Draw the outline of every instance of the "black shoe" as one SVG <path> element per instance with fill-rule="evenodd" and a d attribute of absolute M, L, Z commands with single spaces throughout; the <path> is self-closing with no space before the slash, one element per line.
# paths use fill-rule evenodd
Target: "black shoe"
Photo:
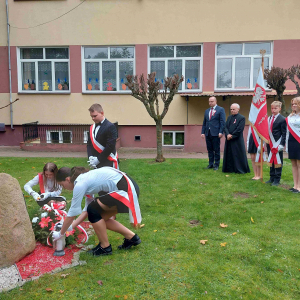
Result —
<path fill-rule="evenodd" d="M 99 244 L 85 253 L 93 255 L 94 251 L 98 250 L 99 248 L 100 246 L 101 248 L 100 244 L 99 242 Z"/>
<path fill-rule="evenodd" d="M 216 166 L 212 168 L 214 169 L 212 170 L 216 171 L 220 168 L 217 166 Z"/>
<path fill-rule="evenodd" d="M 122 250 L 123 249 L 128 249 L 132 247 L 132 246 L 136 246 L 141 243 L 141 240 L 137 234 L 135 234 L 130 240 L 125 238 L 124 237 L 124 241 L 123 244 L 118 246 L 118 249 Z"/>
<path fill-rule="evenodd" d="M 279 186 L 279 182 L 274 182 L 270 185 L 273 186 Z"/>
<path fill-rule="evenodd" d="M 103 248 L 99 245 L 98 249 L 96 249 L 93 253 L 94 256 L 109 255 L 113 254 L 112 253 L 112 249 L 111 245 L 107 246 L 109 247 Z"/>
<path fill-rule="evenodd" d="M 300 193 L 300 191 L 296 189 L 295 189 L 291 192 L 296 193 Z"/>
<path fill-rule="evenodd" d="M 295 189 L 294 188 L 290 188 L 289 191 L 293 192 Z"/>
<path fill-rule="evenodd" d="M 273 182 L 271 179 L 266 182 L 264 183 L 268 184 L 272 184 Z"/>
<path fill-rule="evenodd" d="M 204 169 L 209 169 L 213 168 L 213 165 L 209 165 Z"/>

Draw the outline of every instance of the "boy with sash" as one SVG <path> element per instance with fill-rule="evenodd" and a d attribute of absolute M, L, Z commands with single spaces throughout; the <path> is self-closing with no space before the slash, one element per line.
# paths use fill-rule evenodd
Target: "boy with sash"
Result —
<path fill-rule="evenodd" d="M 278 186 L 280 182 L 282 172 L 283 158 L 283 150 L 285 145 L 286 137 L 286 122 L 284 117 L 280 114 L 282 103 L 279 101 L 275 101 L 271 103 L 271 109 L 272 115 L 268 119 L 268 125 L 270 140 L 270 144 L 267 144 L 268 158 L 268 163 L 270 167 L 270 180 L 266 182 L 271 184 L 273 186 Z"/>
<path fill-rule="evenodd" d="M 94 123 L 90 128 L 88 136 L 87 149 L 88 159 L 89 166 L 93 168 L 100 168 L 106 166 L 115 168 L 119 170 L 118 161 L 118 157 L 116 149 L 117 131 L 115 125 L 110 122 L 105 118 L 103 109 L 101 105 L 96 103 L 92 105 L 89 109 L 90 115 Z"/>

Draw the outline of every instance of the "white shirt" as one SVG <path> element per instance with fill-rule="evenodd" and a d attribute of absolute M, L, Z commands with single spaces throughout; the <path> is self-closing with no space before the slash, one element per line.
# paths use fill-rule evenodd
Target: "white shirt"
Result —
<path fill-rule="evenodd" d="M 92 198 L 85 198 L 85 206 L 83 211 L 87 211 L 87 206 L 93 201 L 93 195 L 101 191 L 108 192 L 118 191 L 117 184 L 123 175 L 117 171 L 113 168 L 107 167 L 103 167 L 103 168 L 92 170 L 86 173 L 82 174 L 78 176 L 74 183 L 73 195 L 70 208 L 68 212 L 67 216 L 70 217 L 76 216 L 82 213 L 81 204 L 84 196 L 88 195 L 92 197 Z"/>
<path fill-rule="evenodd" d="M 98 126 L 97 126 L 94 131 L 94 136 L 96 137 L 97 134 L 101 126 L 102 125 Z M 101 124 L 105 121 L 105 117 L 102 122 L 101 120 Z"/>
<path fill-rule="evenodd" d="M 292 125 L 300 130 L 300 116 L 298 113 L 297 115 L 295 114 L 291 116 L 290 115 L 289 121 Z"/>
<path fill-rule="evenodd" d="M 62 186 L 58 185 L 58 190 L 56 191 L 52 191 L 54 186 L 54 180 L 48 179 L 46 180 L 44 180 L 44 186 L 45 192 L 50 192 L 50 196 L 52 197 L 56 197 L 60 195 L 62 191 Z M 39 175 L 38 175 L 24 185 L 24 190 L 29 194 L 34 191 L 32 188 L 34 186 L 39 184 Z"/>

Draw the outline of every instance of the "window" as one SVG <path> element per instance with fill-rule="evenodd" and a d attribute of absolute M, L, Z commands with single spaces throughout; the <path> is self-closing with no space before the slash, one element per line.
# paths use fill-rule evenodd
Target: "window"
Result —
<path fill-rule="evenodd" d="M 163 146 L 184 146 L 184 132 L 182 131 L 163 131 Z"/>
<path fill-rule="evenodd" d="M 170 77 L 176 74 L 184 76 L 184 82 L 180 85 L 179 90 L 184 91 L 202 91 L 202 46 L 200 45 L 178 45 L 176 46 L 149 46 L 149 62 L 148 69 L 150 72 L 156 72 L 156 76 L 155 80 L 161 82 L 161 89 L 163 89 L 165 77 Z"/>
<path fill-rule="evenodd" d="M 55 130 L 51 131 L 46 130 L 46 138 L 47 143 L 72 143 L 72 133 L 71 131 L 67 131 Z"/>
<path fill-rule="evenodd" d="M 87 143 L 89 134 L 89 131 L 84 131 L 83 142 L 83 143 Z"/>
<path fill-rule="evenodd" d="M 50 47 L 48 48 L 18 48 L 18 92 L 34 93 L 39 92 L 61 93 L 70 92 L 69 79 L 69 48 L 62 48 Z"/>
<path fill-rule="evenodd" d="M 82 53 L 83 61 L 82 59 L 83 79 L 83 92 L 92 93 L 130 92 L 125 84 L 127 81 L 126 76 L 134 74 L 135 67 L 134 60 L 135 54 L 134 47 L 126 46 L 121 47 L 82 47 Z"/>
<path fill-rule="evenodd" d="M 261 57 L 260 50 L 262 49 L 266 50 L 264 61 L 264 68 L 270 69 L 272 65 L 272 42 L 261 42 L 259 43 L 242 43 L 220 44 L 216 44 L 216 59 L 215 86 L 215 90 L 253 90 L 256 84 L 257 79 L 261 62 Z"/>

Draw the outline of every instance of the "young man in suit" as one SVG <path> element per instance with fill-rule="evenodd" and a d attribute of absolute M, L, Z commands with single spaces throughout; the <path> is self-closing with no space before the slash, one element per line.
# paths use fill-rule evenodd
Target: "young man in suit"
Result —
<path fill-rule="evenodd" d="M 270 180 L 266 182 L 271 184 L 273 186 L 278 186 L 280 182 L 282 170 L 283 160 L 283 150 L 285 145 L 286 137 L 286 122 L 284 117 L 280 114 L 282 103 L 279 101 L 275 101 L 271 103 L 271 110 L 272 114 L 268 120 L 269 133 L 270 137 L 270 144 L 271 145 L 267 144 L 268 158 L 268 162 L 270 166 Z"/>
<path fill-rule="evenodd" d="M 222 138 L 224 130 L 226 118 L 224 108 L 217 105 L 217 101 L 216 97 L 209 97 L 209 104 L 210 108 L 205 111 L 204 117 L 201 137 L 206 140 L 207 149 L 209 158 L 209 164 L 206 168 L 208 169 L 213 168 L 214 170 L 218 170 L 220 162 L 220 139 Z"/>
<path fill-rule="evenodd" d="M 90 128 L 89 135 L 88 133 L 87 151 L 89 162 L 90 167 L 96 168 L 100 168 L 106 166 L 113 167 L 118 169 L 118 159 L 116 149 L 117 131 L 115 125 L 110 122 L 105 118 L 103 109 L 101 105 L 96 103 L 92 105 L 89 109 L 90 115 L 94 123 Z"/>

